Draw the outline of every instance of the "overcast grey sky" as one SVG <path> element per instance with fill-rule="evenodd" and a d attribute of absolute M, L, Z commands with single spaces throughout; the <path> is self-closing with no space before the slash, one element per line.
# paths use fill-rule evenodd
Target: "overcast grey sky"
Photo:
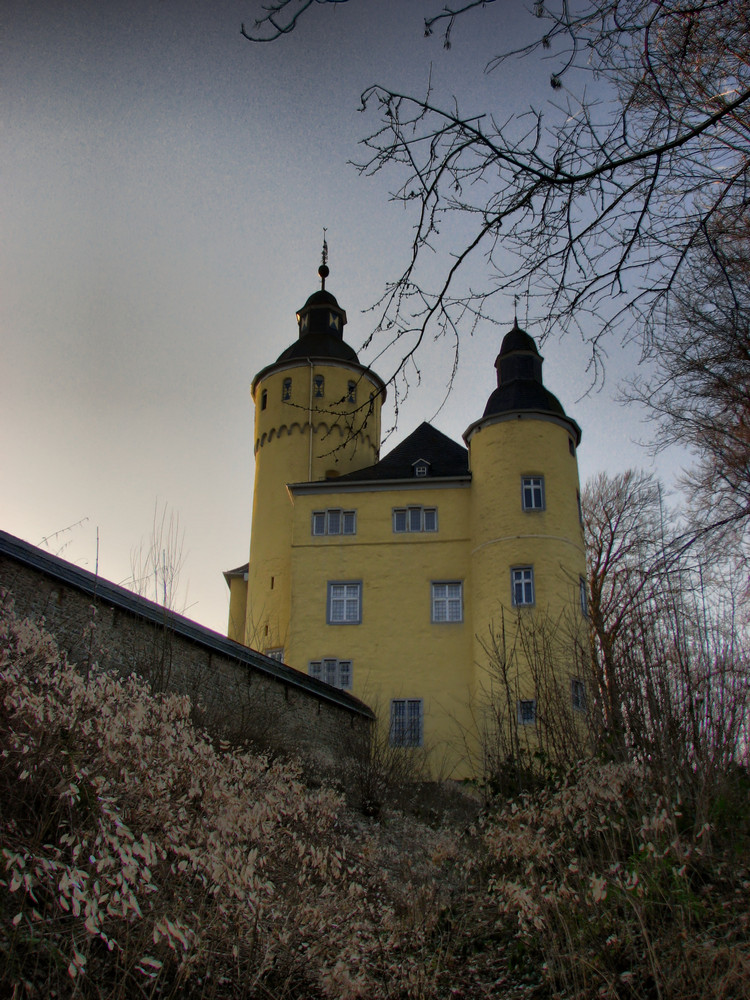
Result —
<path fill-rule="evenodd" d="M 155 504 L 166 504 L 178 514 L 185 536 L 188 615 L 224 632 L 228 604 L 222 571 L 247 561 L 252 481 L 251 378 L 296 337 L 295 311 L 316 288 L 322 229 L 327 226 L 331 273 L 328 286 L 348 313 L 347 340 L 358 350 L 372 327 L 367 309 L 407 261 L 411 221 L 400 206 L 388 200 L 390 177 L 363 178 L 348 164 L 375 119 L 358 112 L 359 93 L 377 81 L 407 92 L 423 92 L 430 72 L 437 98 L 460 91 L 466 111 L 492 108 L 502 118 L 548 98 L 546 69 L 517 62 L 488 77 L 480 69 L 491 56 L 535 28 L 530 14 L 515 0 L 460 25 L 447 53 L 438 38 L 423 39 L 423 17 L 441 4 L 416 0 L 363 0 L 314 11 L 291 36 L 269 45 L 252 45 L 240 36 L 240 22 L 254 20 L 256 0 L 134 0 L 130 2 L 2 0 L 2 246 L 0 250 L 0 315 L 2 346 L 0 527 L 38 545 L 47 536 L 49 549 L 93 571 L 99 536 L 99 573 L 119 583 L 131 573 L 131 553 L 150 533 Z M 581 476 L 653 463 L 635 442 L 648 434 L 637 415 L 610 402 L 616 380 L 636 362 L 636 355 L 611 344 L 606 390 L 580 400 L 589 382 L 584 346 L 568 341 L 544 345 L 546 382 L 583 429 Z M 502 328 L 486 325 L 464 344 L 456 387 L 434 423 L 455 439 L 479 416 L 496 378 L 493 365 L 502 334 L 513 322 L 513 301 L 495 303 Z M 423 384 L 409 395 L 388 449 L 437 410 L 453 360 L 446 345 L 436 343 L 422 357 Z M 373 365 L 384 378 L 390 375 L 386 360 Z"/>

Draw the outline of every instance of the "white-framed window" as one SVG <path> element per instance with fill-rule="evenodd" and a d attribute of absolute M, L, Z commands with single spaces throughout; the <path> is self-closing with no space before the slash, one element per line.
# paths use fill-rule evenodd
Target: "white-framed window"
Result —
<path fill-rule="evenodd" d="M 390 745 L 396 747 L 418 747 L 423 745 L 423 699 L 393 699 L 391 703 L 390 730 Z"/>
<path fill-rule="evenodd" d="M 579 580 L 579 594 L 581 611 L 584 616 L 588 618 L 588 604 L 587 587 L 585 579 L 582 576 Z"/>
<path fill-rule="evenodd" d="M 448 623 L 463 622 L 462 582 L 458 581 L 449 582 L 435 582 L 431 583 L 432 593 L 432 623 Z"/>
<path fill-rule="evenodd" d="M 328 582 L 327 619 L 327 624 L 360 624 L 362 620 L 362 581 L 346 581 L 344 582 Z"/>
<path fill-rule="evenodd" d="M 333 686 L 341 689 L 350 690 L 352 686 L 352 661 L 335 658 L 324 658 L 320 660 L 309 661 L 308 672 L 310 676 L 323 681 Z"/>
<path fill-rule="evenodd" d="M 427 477 L 429 469 L 429 464 L 425 462 L 417 462 L 414 466 L 414 475 L 417 477 Z"/>
<path fill-rule="evenodd" d="M 335 508 L 321 511 L 315 511 L 312 515 L 312 534 L 316 536 L 325 535 L 337 535 L 342 534 L 351 535 L 356 534 L 356 511 Z"/>
<path fill-rule="evenodd" d="M 583 681 L 574 677 L 571 681 L 571 698 L 572 708 L 576 711 L 586 711 L 586 698 L 585 685 Z"/>
<path fill-rule="evenodd" d="M 394 508 L 392 512 L 394 533 L 419 532 L 434 532 L 438 531 L 437 520 L 437 508 L 433 507 L 410 506 L 402 508 Z"/>
<path fill-rule="evenodd" d="M 284 648 L 272 648 L 266 650 L 265 653 L 266 656 L 272 659 L 283 663 L 284 659 Z"/>
<path fill-rule="evenodd" d="M 517 719 L 518 725 L 524 726 L 529 725 L 534 725 L 536 722 L 536 699 L 522 699 L 517 701 Z"/>
<path fill-rule="evenodd" d="M 522 509 L 525 511 L 540 511 L 545 509 L 544 477 L 540 476 L 523 476 L 521 481 L 522 491 Z"/>
<path fill-rule="evenodd" d="M 534 584 L 534 576 L 532 567 L 519 567 L 511 570 L 512 595 L 512 602 L 514 606 L 528 606 L 533 605 L 535 601 Z"/>

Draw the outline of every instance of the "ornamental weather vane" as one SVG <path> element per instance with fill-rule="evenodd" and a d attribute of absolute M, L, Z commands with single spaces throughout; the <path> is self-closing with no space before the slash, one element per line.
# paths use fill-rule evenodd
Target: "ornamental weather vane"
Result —
<path fill-rule="evenodd" d="M 327 265 L 328 255 L 328 248 L 326 238 L 327 227 L 323 227 L 323 240 L 321 264 L 319 267 L 318 272 L 321 279 L 321 290 L 325 291 L 325 281 L 330 272 Z"/>

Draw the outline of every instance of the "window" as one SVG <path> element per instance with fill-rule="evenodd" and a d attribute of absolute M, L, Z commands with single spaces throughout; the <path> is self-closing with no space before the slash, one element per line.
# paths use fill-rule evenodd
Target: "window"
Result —
<path fill-rule="evenodd" d="M 356 381 L 349 381 L 347 389 L 347 401 L 350 403 L 356 403 L 357 385 Z"/>
<path fill-rule="evenodd" d="M 441 623 L 461 622 L 463 618 L 462 595 L 462 582 L 440 582 L 432 584 L 432 623 Z"/>
<path fill-rule="evenodd" d="M 325 658 L 325 659 L 309 662 L 308 671 L 310 676 L 323 681 L 335 687 L 347 690 L 352 688 L 352 661 L 333 658 Z"/>
<path fill-rule="evenodd" d="M 356 534 L 356 510 L 343 510 L 337 508 L 313 512 L 312 519 L 312 535 L 337 535 L 342 534 L 351 535 Z"/>
<path fill-rule="evenodd" d="M 516 606 L 526 606 L 533 605 L 535 600 L 534 593 L 533 567 L 520 567 L 511 570 L 512 582 L 512 603 Z"/>
<path fill-rule="evenodd" d="M 569 438 L 569 451 L 571 456 L 575 456 L 575 446 L 572 438 Z"/>
<path fill-rule="evenodd" d="M 579 580 L 579 585 L 580 603 L 582 614 L 586 617 L 588 617 L 588 609 L 587 588 L 585 579 L 581 577 Z"/>
<path fill-rule="evenodd" d="M 313 395 L 317 398 L 323 398 L 324 394 L 324 385 L 325 383 L 324 376 L 320 375 L 315 375 L 313 378 Z"/>
<path fill-rule="evenodd" d="M 282 401 L 289 401 L 291 398 L 292 382 L 292 378 L 284 378 L 282 385 Z"/>
<path fill-rule="evenodd" d="M 536 701 L 533 699 L 527 699 L 517 701 L 517 719 L 518 725 L 534 725 L 536 721 Z"/>
<path fill-rule="evenodd" d="M 539 511 L 544 510 L 545 506 L 544 489 L 544 479 L 540 476 L 526 476 L 522 478 L 522 507 L 524 511 Z"/>
<path fill-rule="evenodd" d="M 267 402 L 268 396 L 267 390 L 263 390 L 261 397 L 261 410 L 265 410 L 267 406 Z"/>
<path fill-rule="evenodd" d="M 571 696 L 573 709 L 577 711 L 585 711 L 586 707 L 585 685 L 582 680 L 575 678 L 571 680 Z"/>
<path fill-rule="evenodd" d="M 414 463 L 414 475 L 417 477 L 425 477 L 428 475 L 429 467 L 429 463 L 423 460 Z"/>
<path fill-rule="evenodd" d="M 328 582 L 327 618 L 328 624 L 360 624 L 362 619 L 361 602 L 362 582 L 344 582 L 338 583 Z"/>
<path fill-rule="evenodd" d="M 415 506 L 406 508 L 393 508 L 393 529 L 394 533 L 415 532 L 437 532 L 437 508 L 427 508 Z"/>
<path fill-rule="evenodd" d="M 393 699 L 391 703 L 390 738 L 390 745 L 397 747 L 417 747 L 423 745 L 423 699 Z"/>
<path fill-rule="evenodd" d="M 271 659 L 278 661 L 283 663 L 284 657 L 284 648 L 273 648 L 265 650 L 265 655 Z"/>

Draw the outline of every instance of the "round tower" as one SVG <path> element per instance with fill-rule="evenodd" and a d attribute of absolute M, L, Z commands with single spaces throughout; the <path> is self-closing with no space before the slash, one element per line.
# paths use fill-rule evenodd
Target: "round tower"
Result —
<path fill-rule="evenodd" d="M 292 535 L 292 501 L 286 484 L 322 480 L 350 473 L 377 462 L 381 424 L 381 406 L 386 393 L 385 384 L 374 372 L 359 363 L 356 352 L 342 339 L 347 315 L 324 285 L 329 269 L 323 262 L 319 270 L 322 285 L 297 312 L 298 339 L 253 378 L 251 393 L 255 407 L 254 444 L 255 472 L 244 634 L 242 642 L 262 651 L 283 649 L 289 627 Z"/>
<path fill-rule="evenodd" d="M 471 424 L 463 436 L 469 448 L 472 479 L 471 556 L 474 661 L 478 668 L 477 685 L 483 684 L 482 671 L 489 666 L 487 647 L 492 640 L 509 655 L 516 641 L 519 616 L 533 615 L 535 623 L 551 623 L 553 630 L 580 626 L 585 608 L 585 555 L 581 520 L 577 452 L 582 433 L 576 422 L 566 415 L 560 402 L 542 383 L 542 358 L 532 337 L 518 327 L 517 321 L 504 338 L 496 361 L 497 387 L 490 396 L 482 418 Z M 516 649 L 518 698 L 535 698 L 522 650 Z"/>

